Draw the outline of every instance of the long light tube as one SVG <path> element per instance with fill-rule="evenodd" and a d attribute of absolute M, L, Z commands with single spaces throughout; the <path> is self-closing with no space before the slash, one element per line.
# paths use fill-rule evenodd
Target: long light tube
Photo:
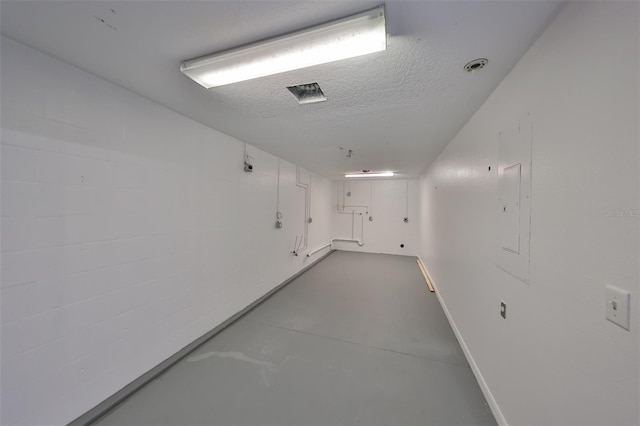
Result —
<path fill-rule="evenodd" d="M 345 174 L 345 178 L 349 178 L 368 177 L 391 177 L 395 174 L 391 171 L 384 171 L 386 172 L 368 173 L 363 173 Z"/>
<path fill-rule="evenodd" d="M 180 71 L 205 88 L 210 88 L 312 66 L 386 50 L 386 31 L 384 6 L 342 19 L 271 39 L 230 50 L 181 62 Z"/>

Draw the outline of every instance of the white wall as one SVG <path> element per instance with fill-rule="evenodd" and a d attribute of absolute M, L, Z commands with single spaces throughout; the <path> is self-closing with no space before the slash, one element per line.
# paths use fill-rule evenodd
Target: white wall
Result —
<path fill-rule="evenodd" d="M 418 252 L 418 180 L 354 180 L 333 182 L 333 237 L 359 240 L 363 245 L 351 242 L 334 241 L 333 248 L 343 250 L 416 256 Z M 403 222 L 404 217 L 408 217 L 408 223 Z"/>
<path fill-rule="evenodd" d="M 304 190 L 296 186 L 296 166 L 281 160 L 281 206 L 285 228 L 274 228 L 278 158 L 248 146 L 255 167 L 252 175 L 242 172 L 244 146 L 240 141 L 199 124 L 114 85 L 2 37 L 1 56 L 2 96 L 2 228 L 1 321 L 2 353 L 2 424 L 65 424 L 219 324 L 314 260 L 290 255 L 296 235 L 302 234 L 304 219 Z M 309 245 L 316 247 L 330 241 L 332 182 L 302 171 L 300 180 L 311 184 L 313 222 L 310 226 Z"/>
<path fill-rule="evenodd" d="M 639 424 L 639 230 L 639 4 L 635 2 L 578 2 L 568 4 L 514 69 L 432 165 L 420 182 L 420 255 L 430 271 L 442 299 L 495 403 L 504 417 L 499 419 L 513 425 L 552 424 Z M 499 218 L 497 195 L 498 130 L 504 125 L 512 125 L 529 112 L 533 120 L 530 264 L 530 284 L 526 284 L 496 267 Z M 614 285 L 632 292 L 631 331 L 626 331 L 605 319 L 605 284 Z M 507 320 L 499 316 L 500 300 L 507 302 Z"/>

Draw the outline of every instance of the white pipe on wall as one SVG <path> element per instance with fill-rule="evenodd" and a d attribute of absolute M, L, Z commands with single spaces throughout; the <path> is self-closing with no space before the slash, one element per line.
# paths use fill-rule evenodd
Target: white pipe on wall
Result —
<path fill-rule="evenodd" d="M 305 184 L 300 181 L 300 168 L 298 165 L 296 168 L 296 186 L 304 189 L 305 197 L 304 229 L 303 236 L 303 241 L 300 247 L 294 248 L 293 254 L 297 256 L 300 252 L 306 250 L 308 246 L 308 227 L 310 212 L 310 202 L 309 200 L 310 184 Z"/>
<path fill-rule="evenodd" d="M 355 221 L 355 210 L 352 210 L 351 214 L 352 218 L 351 235 L 352 233 L 351 238 L 354 239 L 354 235 Z"/>
<path fill-rule="evenodd" d="M 307 257 L 310 257 L 316 253 L 326 248 L 331 246 L 331 242 L 328 243 L 312 251 L 307 254 Z"/>
<path fill-rule="evenodd" d="M 356 209 L 364 209 L 367 215 L 370 211 L 370 207 L 366 205 L 346 205 L 345 194 L 347 191 L 347 185 L 350 189 L 350 182 L 343 182 L 337 181 L 337 214 L 348 214 L 352 216 L 351 231 L 351 238 L 335 238 L 330 241 L 338 241 L 355 242 L 360 246 L 364 246 L 364 219 L 363 212 L 356 212 Z M 357 213 L 361 218 L 361 232 L 360 239 L 355 239 L 355 216 Z M 349 211 L 345 211 L 345 208 L 353 208 Z M 371 185 L 371 191 L 373 193 L 373 185 Z M 374 195 L 371 193 L 371 198 Z"/>
<path fill-rule="evenodd" d="M 277 187 L 276 206 L 276 213 L 280 212 L 280 160 L 278 157 L 277 167 L 278 165 L 277 172 Z"/>
<path fill-rule="evenodd" d="M 335 241 L 354 242 L 358 244 L 358 246 L 362 246 L 365 244 L 359 240 L 355 239 L 336 238 L 333 238 L 331 241 L 332 245 L 334 241 Z"/>
<path fill-rule="evenodd" d="M 407 218 L 408 220 L 409 214 L 409 180 L 407 180 L 406 185 L 406 203 L 405 218 Z"/>

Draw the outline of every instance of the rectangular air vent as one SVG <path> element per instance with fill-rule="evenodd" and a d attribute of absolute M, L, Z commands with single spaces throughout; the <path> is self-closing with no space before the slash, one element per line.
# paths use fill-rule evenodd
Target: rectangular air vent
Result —
<path fill-rule="evenodd" d="M 313 82 L 315 83 L 311 83 L 286 87 L 294 96 L 298 101 L 299 104 L 307 104 L 326 101 L 327 99 L 317 82 Z"/>

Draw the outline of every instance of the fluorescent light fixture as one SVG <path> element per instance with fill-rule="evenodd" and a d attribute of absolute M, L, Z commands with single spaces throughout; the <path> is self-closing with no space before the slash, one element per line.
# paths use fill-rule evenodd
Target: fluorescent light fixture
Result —
<path fill-rule="evenodd" d="M 349 178 L 368 177 L 391 177 L 395 174 L 391 171 L 385 171 L 383 172 L 365 173 L 361 173 L 345 174 L 345 178 Z"/>
<path fill-rule="evenodd" d="M 375 9 L 300 31 L 226 51 L 181 62 L 180 71 L 205 88 L 210 88 L 312 66 L 386 50 L 386 34 L 384 6 L 380 6 Z"/>

